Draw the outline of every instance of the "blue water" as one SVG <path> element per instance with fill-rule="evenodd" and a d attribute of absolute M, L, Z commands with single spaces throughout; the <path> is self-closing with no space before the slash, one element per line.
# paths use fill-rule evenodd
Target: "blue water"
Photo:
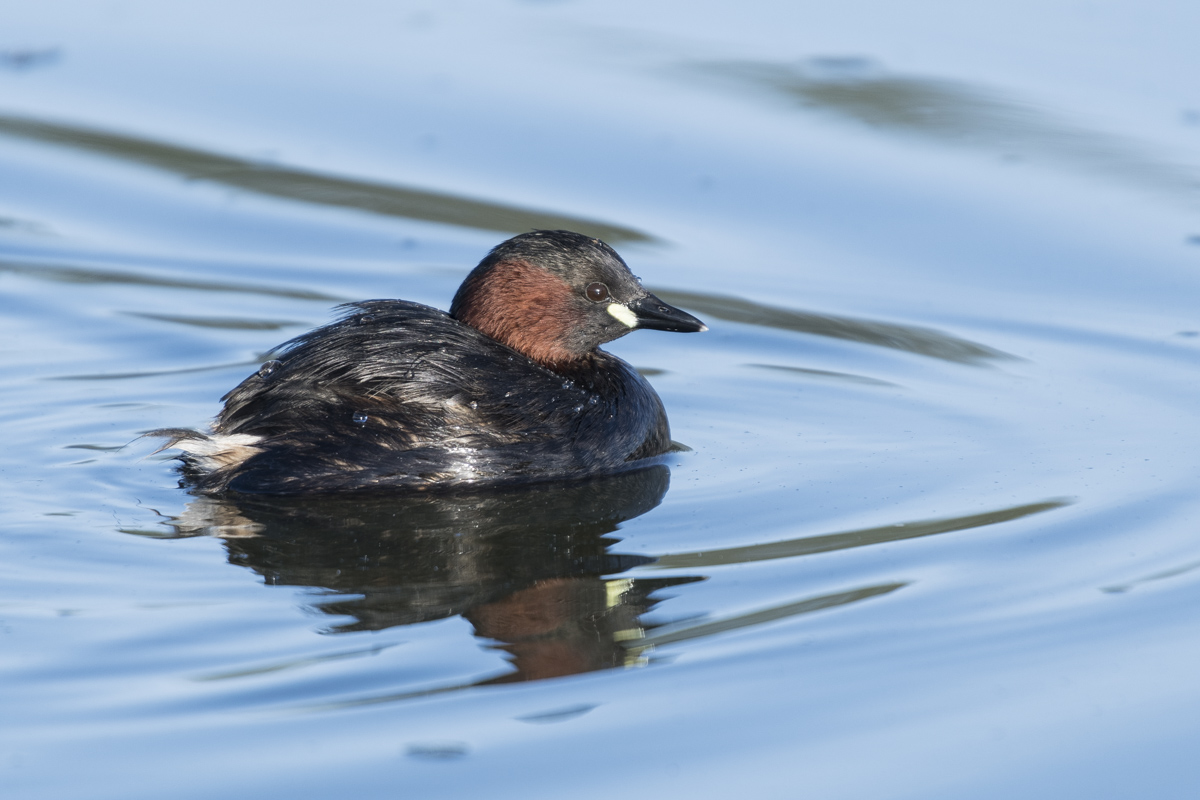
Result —
<path fill-rule="evenodd" d="M 9 798 L 608 796 L 837 798 L 1182 797 L 1194 795 L 1200 663 L 1200 446 L 1200 122 L 1198 10 L 1187 4 L 842 5 L 566 3 L 256 3 L 62 3 L 3 11 L 0 44 L 0 784 Z M 537 227 L 569 227 L 605 237 L 655 293 L 705 319 L 711 331 L 691 337 L 640 331 L 609 346 L 648 375 L 665 402 L 680 450 L 656 468 L 600 483 L 442 498 L 206 500 L 181 490 L 172 459 L 138 434 L 157 427 L 206 425 L 222 396 L 283 340 L 329 320 L 338 302 L 396 296 L 445 308 L 466 271 L 508 234 Z"/>

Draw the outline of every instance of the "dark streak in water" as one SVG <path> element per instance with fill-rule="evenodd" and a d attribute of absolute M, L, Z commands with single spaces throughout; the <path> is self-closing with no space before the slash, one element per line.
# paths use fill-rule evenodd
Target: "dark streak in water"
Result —
<path fill-rule="evenodd" d="M 867 385 L 887 387 L 897 387 L 898 385 L 887 381 L 853 374 L 783 365 L 767 364 L 747 364 L 748 367 L 778 371 L 820 378 L 824 378 Z"/>
<path fill-rule="evenodd" d="M 1191 562 L 1177 567 L 1155 573 L 1135 579 L 1123 584 L 1102 587 L 1101 591 L 1111 594 L 1118 594 L 1127 592 L 1138 586 L 1183 575 L 1200 568 L 1200 562 Z"/>
<path fill-rule="evenodd" d="M 365 648 L 324 654 L 319 656 L 300 658 L 288 661 L 231 671 L 197 676 L 192 679 L 198 682 L 220 681 L 255 676 L 321 664 L 329 662 L 361 657 L 374 656 L 396 644 L 392 643 Z"/>
<path fill-rule="evenodd" d="M 0 51 L 0 68 L 9 69 L 17 72 L 54 65 L 61 57 L 61 49 L 56 47 L 37 48 L 8 49 Z"/>
<path fill-rule="evenodd" d="M 1119 136 L 1091 130 L 1056 119 L 1054 115 L 1029 104 L 1010 99 L 999 92 L 961 81 L 890 74 L 867 58 L 818 58 L 796 64 L 746 61 L 697 63 L 687 69 L 744 87 L 757 88 L 796 107 L 825 114 L 887 132 L 931 140 L 941 144 L 990 150 L 1008 162 L 1020 162 L 1026 158 L 1064 165 L 1091 175 L 1104 175 L 1160 192 L 1164 190 L 1194 202 L 1199 197 L 1200 177 L 1191 166 L 1157 158 L 1135 142 Z"/>
<path fill-rule="evenodd" d="M 486 684 L 492 679 L 487 678 L 478 680 L 384 695 L 355 698 L 331 702 L 292 707 L 291 711 L 302 714 L 326 712 L 359 707 L 400 702 L 475 688 Z M 508 672 L 499 672 L 493 678 L 503 677 Z"/>
<path fill-rule="evenodd" d="M 573 705 L 550 711 L 520 716 L 514 718 L 520 721 L 540 724 L 561 722 L 574 719 L 595 709 L 598 704 L 591 703 Z"/>
<path fill-rule="evenodd" d="M 662 556 L 644 569 L 690 569 L 761 561 L 802 556 L 917 538 L 997 524 L 1064 507 L 1072 502 L 1065 499 L 1056 499 L 973 515 L 913 522 L 725 549 Z"/>
<path fill-rule="evenodd" d="M 314 291 L 268 286 L 239 284 L 208 281 L 183 280 L 140 273 L 24 262 L 0 261 L 0 271 L 48 281 L 77 284 L 124 284 L 179 289 L 265 295 L 284 298 L 339 303 L 347 299 Z"/>
<path fill-rule="evenodd" d="M 715 295 L 655 289 L 654 293 L 669 303 L 692 309 L 704 315 L 730 321 L 853 341 L 910 352 L 921 355 L 959 363 L 982 365 L 989 360 L 1010 359 L 1016 358 L 996 349 L 932 329 L 791 310 L 760 304 L 742 299 Z"/>
<path fill-rule="evenodd" d="M 434 743 L 421 743 L 409 745 L 405 753 L 410 757 L 422 759 L 445 761 L 465 757 L 470 752 L 467 744 L 463 742 L 436 742 Z"/>
<path fill-rule="evenodd" d="M 244 330 L 278 330 L 288 327 L 300 326 L 306 324 L 301 322 L 284 320 L 262 320 L 220 317 L 195 317 L 180 315 L 173 315 L 131 311 L 119 312 L 127 316 L 204 328 Z"/>
<path fill-rule="evenodd" d="M 759 610 L 754 612 L 696 625 L 664 630 L 627 644 L 631 650 L 638 652 L 658 646 L 704 637 L 848 604 L 890 593 L 907 585 L 906 581 L 872 586 L 816 597 Z"/>
<path fill-rule="evenodd" d="M 86 127 L 0 114 L 0 134 L 86 152 L 160 170 L 191 180 L 205 181 L 263 195 L 331 207 L 348 208 L 391 217 L 399 217 L 485 230 L 515 233 L 540 228 L 567 228 L 614 242 L 653 242 L 653 237 L 633 229 L 602 222 L 468 198 L 442 192 L 345 178 L 228 156 L 139 137 Z"/>
<path fill-rule="evenodd" d="M 239 367 L 251 367 L 259 365 L 259 361 L 246 361 L 186 368 L 122 373 L 107 373 L 53 376 L 42 378 L 42 380 L 53 381 L 91 381 L 120 380 L 215 371 Z"/>
<path fill-rule="evenodd" d="M 8 217 L 0 217 L 0 229 L 10 230 L 15 232 L 43 236 L 54 236 L 53 232 L 46 224 L 39 222 L 20 218 Z"/>

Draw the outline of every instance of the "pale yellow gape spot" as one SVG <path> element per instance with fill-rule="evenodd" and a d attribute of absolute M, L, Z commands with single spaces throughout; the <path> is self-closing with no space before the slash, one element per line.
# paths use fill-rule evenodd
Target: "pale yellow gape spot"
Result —
<path fill-rule="evenodd" d="M 612 302 L 607 307 L 607 312 L 621 323 L 631 329 L 636 327 L 638 320 L 635 314 L 626 306 L 620 303 Z"/>

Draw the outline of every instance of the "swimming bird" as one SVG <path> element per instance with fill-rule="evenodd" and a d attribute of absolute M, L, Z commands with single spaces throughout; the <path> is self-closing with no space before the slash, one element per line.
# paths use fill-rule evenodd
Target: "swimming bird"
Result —
<path fill-rule="evenodd" d="M 619 472 L 671 449 L 670 431 L 663 404 L 651 385 L 628 364 L 598 347 L 637 329 L 690 332 L 707 330 L 702 321 L 647 292 L 614 249 L 597 239 L 569 231 L 535 231 L 513 237 L 492 249 L 459 286 L 448 313 L 404 300 L 374 300 L 340 306 L 341 319 L 282 344 L 260 368 L 222 398 L 224 405 L 208 433 L 179 428 L 150 431 L 182 451 L 184 483 L 201 493 L 305 494 L 386 489 L 426 491 L 569 479 Z"/>

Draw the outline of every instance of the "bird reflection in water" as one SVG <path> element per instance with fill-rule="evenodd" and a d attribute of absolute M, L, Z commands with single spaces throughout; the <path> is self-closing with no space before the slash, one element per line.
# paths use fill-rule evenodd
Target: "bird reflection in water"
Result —
<path fill-rule="evenodd" d="M 256 571 L 268 584 L 315 587 L 326 592 L 313 600 L 313 607 L 329 615 L 353 618 L 328 628 L 328 632 L 374 631 L 461 615 L 472 624 L 476 635 L 507 653 L 514 671 L 481 683 L 504 683 L 549 678 L 642 663 L 641 650 L 628 644 L 645 636 L 649 626 L 640 620 L 658 602 L 651 593 L 666 587 L 694 581 L 700 577 L 642 578 L 615 577 L 654 558 L 610 552 L 618 524 L 641 515 L 658 505 L 669 486 L 669 468 L 656 465 L 618 475 L 570 484 L 548 484 L 486 493 L 296 498 L 247 496 L 196 499 L 173 524 L 179 536 L 212 535 L 224 538 L 230 563 Z"/>

